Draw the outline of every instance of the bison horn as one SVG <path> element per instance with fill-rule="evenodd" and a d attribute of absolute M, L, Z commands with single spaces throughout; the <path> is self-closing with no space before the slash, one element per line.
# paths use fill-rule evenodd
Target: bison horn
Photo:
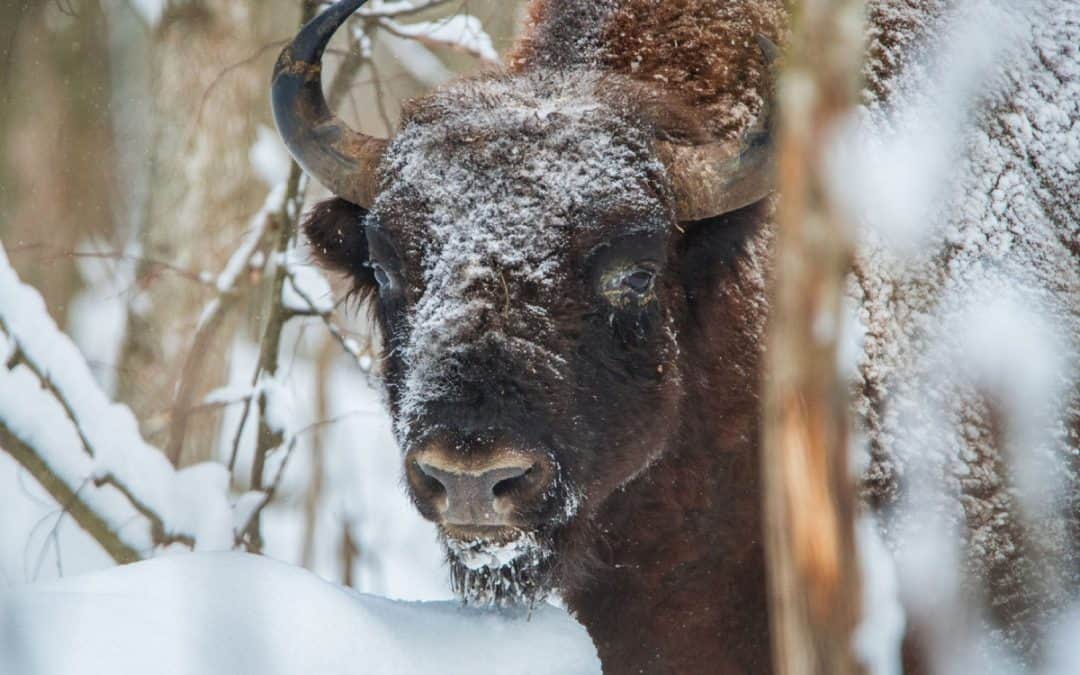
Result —
<path fill-rule="evenodd" d="M 668 171 L 675 196 L 677 217 L 681 221 L 699 220 L 727 213 L 757 202 L 773 191 L 775 176 L 775 151 L 772 130 L 773 123 L 772 106 L 767 102 L 756 123 L 739 138 L 731 141 L 693 146 L 685 146 L 664 142 L 658 144 L 658 151 Z M 766 63 L 772 71 L 778 51 L 777 47 L 765 37 L 758 35 L 758 43 Z"/>
<path fill-rule="evenodd" d="M 370 208 L 377 191 L 377 169 L 388 141 L 359 133 L 351 129 L 329 109 L 322 90 L 321 74 L 323 53 L 332 35 L 366 0 L 344 0 L 335 4 L 305 25 L 291 43 L 282 52 L 273 71 L 271 99 L 274 117 L 280 134 L 291 154 L 302 168 L 335 194 L 362 207 Z"/>

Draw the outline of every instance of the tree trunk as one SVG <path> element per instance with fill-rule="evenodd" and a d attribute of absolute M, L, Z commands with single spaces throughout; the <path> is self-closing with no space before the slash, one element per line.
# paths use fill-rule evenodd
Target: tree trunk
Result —
<path fill-rule="evenodd" d="M 111 205 L 113 153 L 108 111 L 106 34 L 103 15 L 95 2 L 82 3 L 77 14 L 66 13 L 55 3 L 42 0 L 16 0 L 0 3 L 0 106 L 0 235 L 20 277 L 40 290 L 57 322 L 64 326 L 73 295 L 81 288 L 81 279 L 69 253 L 89 238 L 111 240 L 113 220 Z"/>
<path fill-rule="evenodd" d="M 238 3 L 228 0 L 171 3 L 150 36 L 146 57 L 150 73 L 149 109 L 151 113 L 144 163 L 147 203 L 133 221 L 134 238 L 145 258 L 217 275 L 265 198 L 267 187 L 256 178 L 249 157 L 260 124 L 272 127 L 266 99 L 267 77 L 279 39 L 292 30 L 295 2 Z M 175 275 L 160 274 L 150 265 L 142 265 L 137 278 L 144 300 L 130 309 L 127 339 L 121 353 L 118 399 L 132 406 L 148 440 L 166 449 L 172 462 L 183 465 L 212 457 L 219 421 L 216 411 L 189 412 L 209 390 L 222 384 L 230 338 L 239 317 L 232 313 L 200 348 L 198 358 L 187 360 L 191 336 L 210 293 Z M 173 424 L 178 415 L 183 424 Z"/>
<path fill-rule="evenodd" d="M 784 675 L 840 675 L 863 672 L 851 651 L 852 635 L 860 615 L 860 586 L 854 539 L 855 496 L 848 462 L 848 392 L 837 368 L 837 344 L 844 322 L 842 303 L 852 249 L 850 233 L 829 194 L 824 158 L 831 132 L 855 104 L 861 52 L 860 0 L 806 0 L 794 8 L 792 39 L 778 93 L 781 118 L 779 157 L 780 210 L 776 257 L 775 290 L 767 353 L 764 454 L 766 540 L 770 580 L 773 647 L 777 671 Z"/>

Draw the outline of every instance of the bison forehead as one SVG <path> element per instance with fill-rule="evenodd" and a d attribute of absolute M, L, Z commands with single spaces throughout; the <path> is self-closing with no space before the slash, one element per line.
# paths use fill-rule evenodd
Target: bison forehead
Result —
<path fill-rule="evenodd" d="M 377 205 L 391 205 L 398 210 L 408 210 L 419 227 L 417 233 L 438 245 L 463 241 L 475 242 L 491 253 L 490 239 L 530 245 L 523 252 L 548 257 L 546 243 L 559 241 L 568 227 L 586 226 L 597 214 L 612 210 L 659 211 L 666 184 L 663 168 L 653 153 L 651 131 L 597 93 L 598 80 L 554 84 L 542 78 L 524 77 L 502 80 L 462 83 L 429 97 L 414 110 L 390 148 L 384 167 L 385 185 Z"/>
<path fill-rule="evenodd" d="M 445 394 L 453 376 L 461 375 L 460 354 L 481 343 L 494 346 L 531 368 L 561 369 L 561 358 L 551 347 L 556 330 L 549 309 L 576 261 L 621 222 L 614 214 L 663 228 L 670 210 L 664 168 L 654 156 L 650 131 L 597 95 L 595 81 L 564 86 L 534 79 L 461 84 L 431 96 L 414 111 L 390 148 L 383 168 L 384 186 L 373 211 L 411 251 L 418 251 L 421 280 L 408 315 L 408 330 L 402 350 L 406 372 L 400 410 L 407 417 L 431 398 Z"/>

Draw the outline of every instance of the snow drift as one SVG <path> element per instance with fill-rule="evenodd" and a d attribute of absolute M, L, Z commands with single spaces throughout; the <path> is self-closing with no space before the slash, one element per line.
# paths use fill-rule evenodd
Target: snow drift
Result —
<path fill-rule="evenodd" d="M 247 674 L 272 675 L 368 673 L 502 673 L 575 675 L 601 672 L 598 658 L 586 631 L 563 611 L 547 604 L 517 615 L 466 608 L 454 602 L 406 603 L 360 594 L 328 583 L 307 571 L 262 557 L 233 553 L 175 555 L 88 575 L 0 591 L 0 673 L 26 675 L 240 675 Z"/>

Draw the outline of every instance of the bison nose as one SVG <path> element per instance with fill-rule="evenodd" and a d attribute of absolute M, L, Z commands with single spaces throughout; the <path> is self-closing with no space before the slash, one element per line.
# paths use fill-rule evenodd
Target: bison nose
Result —
<path fill-rule="evenodd" d="M 446 525 L 469 526 L 505 526 L 520 525 L 515 520 L 515 509 L 527 505 L 545 490 L 550 480 L 545 462 L 529 456 L 516 453 L 503 453 L 481 460 L 464 461 L 439 451 L 429 449 L 418 454 L 408 465 L 407 476 L 422 513 L 431 519 Z"/>

